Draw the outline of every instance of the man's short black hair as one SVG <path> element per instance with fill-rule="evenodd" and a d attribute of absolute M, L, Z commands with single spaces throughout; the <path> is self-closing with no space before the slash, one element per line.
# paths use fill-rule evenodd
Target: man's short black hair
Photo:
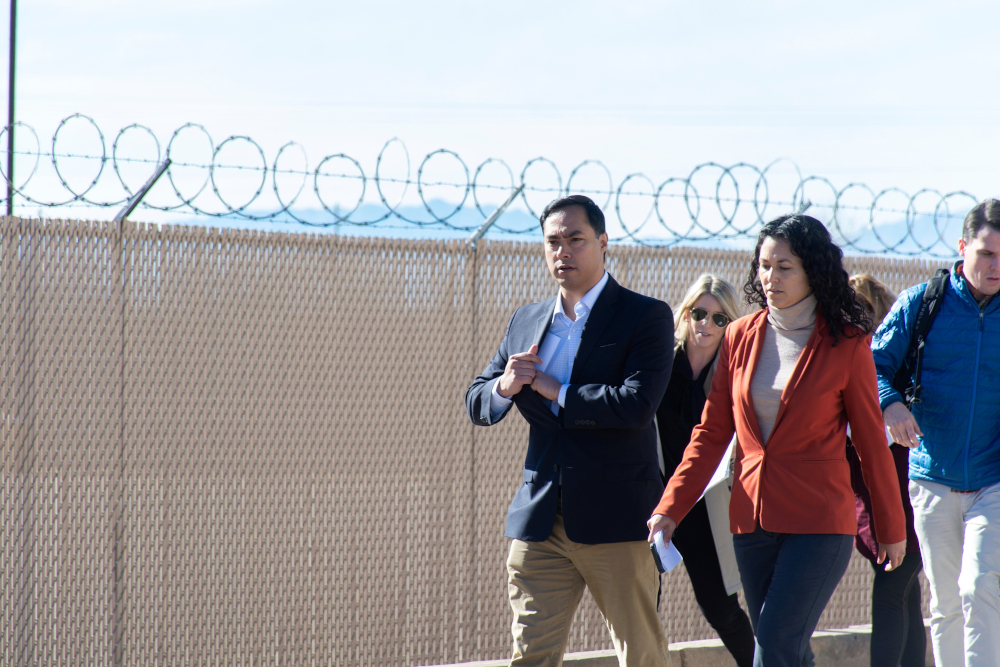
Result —
<path fill-rule="evenodd" d="M 994 231 L 1000 232 L 1000 199 L 990 198 L 983 201 L 973 208 L 966 216 L 963 224 L 962 237 L 966 242 L 971 242 L 978 234 L 984 226 L 988 226 Z"/>
<path fill-rule="evenodd" d="M 540 223 L 543 228 L 545 222 L 549 216 L 557 211 L 573 206 L 580 206 L 585 209 L 590 226 L 595 230 L 595 236 L 599 237 L 606 232 L 605 221 L 605 217 L 603 213 L 593 200 L 583 195 L 571 195 L 554 200 L 547 205 L 540 216 Z"/>

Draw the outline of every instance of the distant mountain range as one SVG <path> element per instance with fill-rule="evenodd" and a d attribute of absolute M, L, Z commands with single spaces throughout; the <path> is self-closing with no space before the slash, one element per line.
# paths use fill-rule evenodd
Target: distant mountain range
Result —
<path fill-rule="evenodd" d="M 466 239 L 483 223 L 484 218 L 475 207 L 468 204 L 448 219 L 448 225 L 436 222 L 422 206 L 400 206 L 397 212 L 414 223 L 393 216 L 368 224 L 359 224 L 354 222 L 330 223 L 331 215 L 323 209 L 294 210 L 295 216 L 317 225 L 303 225 L 286 215 L 273 220 L 254 221 L 232 216 L 219 218 L 206 216 L 178 216 L 168 222 L 174 223 L 255 229 L 288 232 L 332 233 L 356 236 L 425 239 Z M 861 226 L 843 230 L 851 244 L 845 244 L 838 229 L 831 227 L 831 231 L 848 255 L 877 253 L 889 255 L 918 253 L 920 249 L 910 237 L 897 246 L 897 252 L 885 251 L 886 246 L 892 247 L 906 236 L 906 220 L 901 218 L 877 223 L 876 231 L 868 230 L 858 236 Z M 486 234 L 486 239 L 523 240 L 540 240 L 540 229 L 536 217 L 521 208 L 511 207 Z M 665 233 L 656 235 L 663 228 L 658 224 L 648 224 L 639 237 L 654 245 L 682 245 L 736 249 L 753 247 L 755 239 L 747 237 L 709 238 L 680 240 Z M 936 243 L 926 255 L 946 256 L 952 253 L 961 228 L 961 219 L 951 219 L 943 226 L 942 235 L 948 246 Z M 919 218 L 915 225 L 915 236 L 928 248 L 939 238 L 931 217 Z M 386 214 L 385 206 L 364 204 L 350 216 L 353 221 L 369 221 L 381 218 Z M 629 242 L 616 220 L 609 215 L 608 226 L 609 236 Z M 455 205 L 431 201 L 431 206 L 438 212 L 451 210 Z M 686 219 L 678 223 L 677 228 L 686 230 L 690 223 Z M 822 218 L 826 211 L 808 211 Z M 250 214 L 264 215 L 263 211 Z"/>

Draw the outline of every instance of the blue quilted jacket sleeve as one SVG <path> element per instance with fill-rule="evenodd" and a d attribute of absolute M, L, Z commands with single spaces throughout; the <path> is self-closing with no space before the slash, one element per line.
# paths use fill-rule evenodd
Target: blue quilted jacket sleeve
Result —
<path fill-rule="evenodd" d="M 903 398 L 892 385 L 895 374 L 903 364 L 911 340 L 912 330 L 926 286 L 926 282 L 903 291 L 872 338 L 872 348 L 877 374 L 880 406 L 883 411 L 894 402 L 902 402 Z"/>

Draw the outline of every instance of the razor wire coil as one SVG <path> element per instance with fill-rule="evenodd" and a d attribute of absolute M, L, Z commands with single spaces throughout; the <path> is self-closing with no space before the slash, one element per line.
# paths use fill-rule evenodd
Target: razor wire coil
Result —
<path fill-rule="evenodd" d="M 187 123 L 174 130 L 165 148 L 151 128 L 134 122 L 118 131 L 109 148 L 106 136 L 93 118 L 79 113 L 65 117 L 54 130 L 48 151 L 43 149 L 36 130 L 26 123 L 16 122 L 17 133 L 26 132 L 34 142 L 35 150 L 16 150 L 15 155 L 32 163 L 26 177 L 17 177 L 12 189 L 16 205 L 50 208 L 120 208 L 135 192 L 124 173 L 126 167 L 149 167 L 150 172 L 167 156 L 172 162 L 166 173 L 170 201 L 140 203 L 147 210 L 193 214 L 206 217 L 299 224 L 311 227 L 342 225 L 371 227 L 392 219 L 414 228 L 440 228 L 469 233 L 479 225 L 460 222 L 458 213 L 471 208 L 484 220 L 490 213 L 487 194 L 495 198 L 525 186 L 517 199 L 530 216 L 538 217 L 538 197 L 554 198 L 572 193 L 590 195 L 621 229 L 612 240 L 648 245 L 671 245 L 691 241 L 753 239 L 760 225 L 779 214 L 804 209 L 824 222 L 840 245 L 855 252 L 950 258 L 957 254 L 944 233 L 978 201 L 969 192 L 922 188 L 912 195 L 895 186 L 876 191 L 863 183 L 851 182 L 839 189 L 825 176 L 804 176 L 792 160 L 777 160 L 762 168 L 744 161 L 729 166 L 711 161 L 696 165 L 686 176 L 672 176 L 658 183 L 642 172 L 629 173 L 617 183 L 604 162 L 586 159 L 569 171 L 567 179 L 554 161 L 541 156 L 528 160 L 518 173 L 502 159 L 489 157 L 473 168 L 457 153 L 442 147 L 427 153 L 419 162 L 414 176 L 409 153 L 401 138 L 387 140 L 376 157 L 374 170 L 368 174 L 358 159 L 344 153 L 327 154 L 310 170 L 305 148 L 294 141 L 283 144 L 270 162 L 260 144 L 247 135 L 232 135 L 217 144 L 203 124 Z M 176 154 L 180 138 L 201 138 L 212 157 L 207 161 L 188 160 Z M 72 125 L 95 136 L 94 151 L 61 150 Z M 59 185 L 44 196 L 31 191 L 43 163 L 49 163 Z M 791 176 L 790 197 L 776 198 L 772 172 L 781 164 Z M 326 219 L 311 219 L 297 207 L 304 192 L 311 191 Z M 145 136 L 153 148 L 148 155 L 123 154 L 126 137 Z M 405 165 L 404 175 L 385 174 L 389 151 L 400 151 Z M 239 198 L 229 192 L 233 172 L 254 180 Z M 71 183 L 69 160 L 89 163 L 92 174 Z M 887 216 L 901 218 L 906 232 L 891 235 L 876 221 Z M 522 228 L 506 225 L 501 217 L 494 229 L 507 234 L 537 234 L 537 226 Z M 457 178 L 450 180 L 427 174 L 434 165 L 448 164 Z M 590 169 L 605 186 L 578 185 L 584 170 Z M 337 184 L 354 184 L 358 196 L 336 197 Z M 250 164 L 227 159 L 229 153 L 241 149 L 253 158 Z M 484 177 L 487 167 L 501 174 L 503 183 L 490 182 Z M 450 189 L 447 203 L 429 193 L 434 189 Z M 373 212 L 365 200 L 373 196 L 381 210 Z M 273 193 L 273 206 L 264 201 L 265 192 Z M 410 192 L 416 194 L 416 205 L 406 204 Z M 0 130 L 0 142 L 8 135 L 7 127 Z M 298 159 L 302 166 L 285 164 Z M 427 217 L 413 215 L 416 208 Z"/>

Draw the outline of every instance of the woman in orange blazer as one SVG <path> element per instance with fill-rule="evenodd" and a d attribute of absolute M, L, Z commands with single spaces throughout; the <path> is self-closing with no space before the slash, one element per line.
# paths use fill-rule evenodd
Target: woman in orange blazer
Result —
<path fill-rule="evenodd" d="M 716 371 L 702 418 L 649 523 L 649 538 L 662 529 L 666 540 L 700 497 L 735 434 L 737 442 L 729 521 L 741 577 L 755 635 L 754 667 L 797 667 L 810 661 L 809 640 L 821 614 L 848 565 L 857 528 L 851 478 L 844 445 L 849 421 L 882 540 L 878 563 L 888 558 L 887 570 L 901 564 L 905 550 L 905 520 L 892 457 L 887 447 L 878 399 L 875 368 L 866 332 L 871 323 L 849 284 L 841 252 L 822 223 L 809 216 L 787 215 L 765 224 L 759 234 L 745 290 L 747 302 L 762 309 L 731 324 L 726 330 Z"/>

